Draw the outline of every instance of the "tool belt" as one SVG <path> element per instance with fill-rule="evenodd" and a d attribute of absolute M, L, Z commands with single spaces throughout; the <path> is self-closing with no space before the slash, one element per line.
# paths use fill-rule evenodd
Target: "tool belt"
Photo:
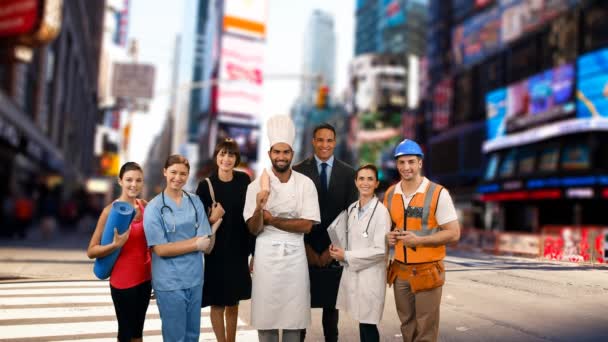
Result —
<path fill-rule="evenodd" d="M 387 266 L 387 282 L 390 287 L 393 284 L 397 278 L 409 282 L 412 293 L 427 291 L 443 286 L 445 282 L 445 270 L 443 261 L 438 261 L 425 263 L 411 264 L 405 264 L 395 260 Z"/>

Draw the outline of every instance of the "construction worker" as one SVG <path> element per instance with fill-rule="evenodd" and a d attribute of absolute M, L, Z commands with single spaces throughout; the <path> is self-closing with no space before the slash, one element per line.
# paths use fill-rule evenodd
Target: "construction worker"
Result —
<path fill-rule="evenodd" d="M 424 155 L 419 145 L 413 140 L 405 139 L 395 149 L 394 156 L 401 181 L 388 189 L 385 195 L 384 204 L 389 211 L 392 222 L 392 229 L 387 235 L 387 242 L 390 248 L 387 281 L 389 286 L 394 285 L 394 293 L 397 311 L 400 320 L 403 341 L 437 341 L 438 337 L 439 317 L 442 289 L 445 279 L 445 271 L 443 263 L 446 245 L 459 241 L 460 229 L 456 212 L 449 192 L 441 185 L 431 182 L 421 174 Z"/>

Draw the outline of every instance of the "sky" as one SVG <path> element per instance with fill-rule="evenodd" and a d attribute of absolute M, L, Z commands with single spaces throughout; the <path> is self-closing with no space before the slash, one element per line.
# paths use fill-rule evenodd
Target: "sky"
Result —
<path fill-rule="evenodd" d="M 145 161 L 149 148 L 160 131 L 168 110 L 168 95 L 166 91 L 170 85 L 174 44 L 176 36 L 182 28 L 183 8 L 183 1 L 149 0 L 131 0 L 129 31 L 129 38 L 136 38 L 139 43 L 139 61 L 143 63 L 153 63 L 156 67 L 156 95 L 147 113 L 139 113 L 134 116 L 130 146 L 129 159 L 141 163 Z M 336 68 L 336 93 L 341 93 L 347 85 L 348 64 L 352 58 L 354 49 L 354 0 L 269 0 L 267 27 L 267 35 L 264 72 L 268 74 L 296 74 L 301 72 L 305 29 L 308 18 L 314 9 L 322 9 L 334 15 L 337 45 Z M 265 117 L 278 114 L 288 114 L 293 103 L 297 97 L 300 89 L 299 80 L 266 80 L 264 86 L 264 102 L 263 111 Z"/>

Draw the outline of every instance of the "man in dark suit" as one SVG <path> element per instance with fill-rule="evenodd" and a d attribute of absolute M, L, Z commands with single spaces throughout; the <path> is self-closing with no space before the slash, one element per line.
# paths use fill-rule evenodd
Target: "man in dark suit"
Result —
<path fill-rule="evenodd" d="M 327 233 L 327 228 L 339 214 L 358 198 L 358 192 L 355 186 L 355 170 L 350 166 L 334 157 L 333 152 L 336 145 L 336 135 L 334 127 L 325 123 L 314 128 L 312 143 L 314 148 L 314 155 L 293 166 L 293 169 L 311 178 L 316 186 L 321 213 L 321 223 L 313 227 L 311 232 L 305 235 L 305 245 L 309 267 L 312 308 L 323 308 L 323 316 L 322 321 L 325 341 L 333 342 L 338 340 L 338 327 L 339 313 L 335 306 L 342 268 L 329 254 L 330 239 Z M 302 334 L 302 342 L 305 338 L 305 329 Z"/>

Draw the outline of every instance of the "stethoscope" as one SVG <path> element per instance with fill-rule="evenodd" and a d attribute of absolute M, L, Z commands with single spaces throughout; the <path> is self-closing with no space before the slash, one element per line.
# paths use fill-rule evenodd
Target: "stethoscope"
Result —
<path fill-rule="evenodd" d="M 362 234 L 362 235 L 364 238 L 368 238 L 369 236 L 368 231 L 374 214 L 377 208 L 379 202 L 378 200 L 375 204 L 369 219 L 365 230 Z M 357 208 L 355 205 L 351 210 Z M 350 211 L 348 215 L 347 217 L 350 216 Z M 347 236 L 348 234 L 348 228 L 347 229 Z M 347 225 L 348 226 L 348 222 Z"/>
<path fill-rule="evenodd" d="M 175 217 L 172 208 L 166 205 L 164 193 L 164 189 L 161 193 L 162 203 L 163 204 L 161 208 L 160 207 L 161 216 L 163 220 L 163 225 L 165 226 L 165 230 L 168 232 L 173 233 L 176 231 Z M 198 230 L 199 226 L 199 222 L 197 210 L 191 197 L 187 192 L 182 190 L 182 191 L 187 197 L 193 208 L 194 208 L 195 218 L 196 223 L 195 224 L 195 230 Z M 167 228 L 165 216 L 163 210 L 168 209 L 171 214 L 173 217 L 173 229 L 171 230 Z"/>

